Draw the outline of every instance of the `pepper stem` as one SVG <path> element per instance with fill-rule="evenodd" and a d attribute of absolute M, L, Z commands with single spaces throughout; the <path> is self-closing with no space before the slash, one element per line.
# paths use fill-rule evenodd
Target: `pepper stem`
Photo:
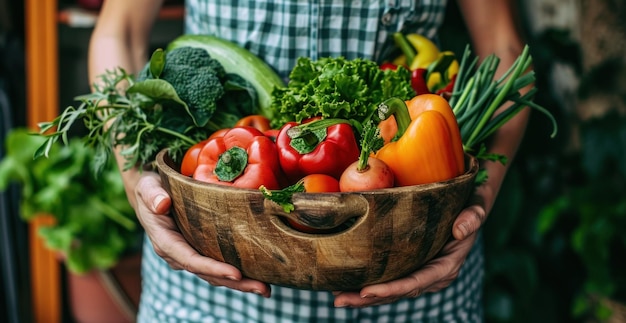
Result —
<path fill-rule="evenodd" d="M 345 123 L 350 124 L 349 120 L 334 118 L 328 119 L 319 119 L 306 123 L 294 126 L 288 129 L 287 130 L 287 134 L 291 139 L 290 146 L 300 154 L 306 154 L 312 152 L 319 144 L 325 140 L 327 133 L 327 128 L 334 125 Z"/>
<path fill-rule="evenodd" d="M 236 146 L 227 150 L 220 155 L 215 168 L 214 172 L 218 179 L 221 181 L 231 182 L 241 175 L 247 166 L 248 162 L 248 155 L 245 149 Z"/>
<path fill-rule="evenodd" d="M 395 138 L 401 137 L 409 126 L 411 122 L 410 114 L 409 113 L 408 108 L 404 100 L 396 97 L 387 99 L 378 105 L 378 116 L 381 120 L 385 120 L 394 115 L 397 126 L 397 132 Z"/>
<path fill-rule="evenodd" d="M 350 124 L 348 120 L 336 118 L 331 118 L 327 119 L 317 119 L 310 122 L 297 125 L 287 129 L 287 135 L 292 139 L 299 138 L 307 135 L 307 132 L 310 132 L 321 129 L 325 129 L 333 125 L 345 123 Z"/>
<path fill-rule="evenodd" d="M 413 61 L 416 54 L 418 54 L 415 49 L 408 41 L 403 33 L 399 32 L 394 32 L 393 37 L 394 41 L 397 47 L 400 48 L 404 55 L 405 55 L 407 64 L 409 64 Z"/>

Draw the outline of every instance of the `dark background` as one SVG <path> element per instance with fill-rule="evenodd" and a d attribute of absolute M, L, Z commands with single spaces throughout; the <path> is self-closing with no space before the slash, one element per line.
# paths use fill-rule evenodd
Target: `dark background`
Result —
<path fill-rule="evenodd" d="M 578 30 L 557 25 L 536 31 L 537 17 L 549 19 L 560 14 L 559 1 L 521 2 L 518 14 L 520 29 L 531 48 L 539 91 L 535 101 L 546 108 L 557 118 L 559 125 L 558 137 L 549 140 L 551 125 L 544 115 L 533 112 L 524 142 L 507 178 L 494 209 L 484 227 L 486 256 L 485 301 L 486 319 L 490 322 L 583 322 L 606 321 L 616 316 L 626 303 L 626 267 L 622 258 L 626 253 L 626 203 L 624 198 L 626 191 L 626 132 L 624 111 L 618 102 L 626 102 L 626 87 L 623 52 L 611 51 L 611 44 L 625 41 L 623 25 L 610 26 L 612 34 L 597 32 L 592 39 L 577 36 Z M 0 290 L 0 315 L 4 322 L 30 322 L 27 228 L 17 217 L 17 190 L 11 189 L 0 194 L 0 256 L 2 260 Z M 23 1 L 0 0 L 0 137 L 0 159 L 4 150 L 4 137 L 9 129 L 25 125 L 24 36 Z M 88 92 L 86 69 L 86 45 L 91 29 L 60 25 L 59 32 L 60 108 L 72 104 L 74 95 Z M 441 36 L 441 47 L 460 53 L 469 39 L 454 1 L 450 1 L 445 24 Z M 603 22 L 626 21 L 626 5 L 619 1 L 581 1 L 580 6 L 604 7 L 611 14 Z M 156 47 L 182 32 L 180 22 L 158 24 L 153 42 Z M 572 92 L 563 93 L 564 80 L 556 78 L 563 69 L 571 72 L 576 85 Z M 590 65 L 586 59 L 593 50 L 608 54 Z M 573 28 L 584 28 L 588 23 L 597 26 L 599 22 L 581 18 Z M 591 104 L 603 111 L 590 118 L 585 114 Z"/>

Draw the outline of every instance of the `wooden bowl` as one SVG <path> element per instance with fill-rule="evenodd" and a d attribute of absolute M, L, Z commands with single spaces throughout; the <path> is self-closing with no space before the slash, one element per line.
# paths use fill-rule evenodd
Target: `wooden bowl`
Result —
<path fill-rule="evenodd" d="M 453 222 L 466 203 L 474 188 L 474 179 L 478 170 L 478 162 L 474 157 L 467 155 L 467 173 L 446 182 L 362 192 L 342 193 L 298 193 L 293 196 L 294 211 L 287 213 L 277 204 L 265 198 L 260 191 L 201 182 L 182 175 L 164 150 L 157 155 L 156 164 L 164 186 L 172 198 L 172 213 L 184 237 L 201 254 L 228 263 L 240 269 L 243 275 L 267 283 L 301 289 L 342 291 L 359 289 L 364 286 L 400 278 L 414 271 L 437 254 L 450 237 Z M 310 234 L 297 231 L 285 223 L 287 217 L 306 226 L 323 229 L 336 228 L 334 233 Z"/>

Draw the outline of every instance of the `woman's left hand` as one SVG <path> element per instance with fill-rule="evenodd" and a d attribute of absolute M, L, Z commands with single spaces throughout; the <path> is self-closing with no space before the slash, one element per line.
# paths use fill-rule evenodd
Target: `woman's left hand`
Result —
<path fill-rule="evenodd" d="M 479 195 L 475 195 L 470 206 L 464 209 L 457 218 L 454 224 L 452 233 L 454 238 L 445 245 L 437 257 L 428 262 L 417 271 L 405 277 L 389 282 L 367 286 L 358 292 L 334 292 L 335 297 L 334 306 L 339 307 L 365 307 L 391 303 L 403 298 L 414 298 L 426 293 L 439 291 L 447 287 L 456 279 L 465 260 L 476 240 L 478 231 L 485 219 L 487 213 L 484 206 L 484 199 Z"/>

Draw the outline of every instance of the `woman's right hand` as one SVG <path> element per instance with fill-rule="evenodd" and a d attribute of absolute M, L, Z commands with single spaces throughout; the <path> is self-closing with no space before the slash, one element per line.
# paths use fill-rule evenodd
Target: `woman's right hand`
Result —
<path fill-rule="evenodd" d="M 190 246 L 182 235 L 170 213 L 171 199 L 162 186 L 160 177 L 154 172 L 144 171 L 140 177 L 134 190 L 136 201 L 135 211 L 139 220 L 150 240 L 157 255 L 164 259 L 174 270 L 186 270 L 215 286 L 223 286 L 245 292 L 251 292 L 266 297 L 270 297 L 271 289 L 269 285 L 255 280 L 244 278 L 237 268 L 228 264 L 200 255 L 195 249 Z"/>

